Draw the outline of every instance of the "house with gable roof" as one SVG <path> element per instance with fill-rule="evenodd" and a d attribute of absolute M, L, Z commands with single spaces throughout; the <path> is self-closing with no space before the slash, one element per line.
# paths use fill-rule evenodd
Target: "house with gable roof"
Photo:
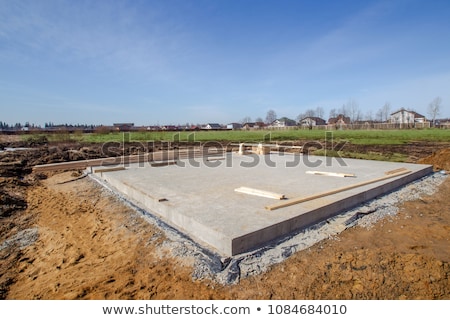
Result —
<path fill-rule="evenodd" d="M 395 112 L 391 113 L 389 121 L 392 123 L 403 124 L 407 124 L 422 123 L 426 122 L 426 117 L 414 111 L 411 111 L 404 108 L 401 108 L 401 109 Z"/>

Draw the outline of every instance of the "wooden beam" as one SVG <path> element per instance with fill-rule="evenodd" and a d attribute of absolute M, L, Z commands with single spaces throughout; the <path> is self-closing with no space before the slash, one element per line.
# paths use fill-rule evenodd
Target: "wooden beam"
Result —
<path fill-rule="evenodd" d="M 225 160 L 227 158 L 223 157 L 219 157 L 221 158 L 206 158 L 206 161 L 210 162 L 215 161 Z"/>
<path fill-rule="evenodd" d="M 241 187 L 234 190 L 236 191 L 234 192 L 238 192 L 252 195 L 269 198 L 278 199 L 278 200 L 285 199 L 285 196 L 282 194 L 275 193 L 273 192 L 256 189 L 245 187 Z"/>
<path fill-rule="evenodd" d="M 330 172 L 312 171 L 306 171 L 307 174 L 322 175 L 328 176 L 345 177 L 356 177 L 356 175 L 355 174 L 347 173 L 338 173 Z"/>
<path fill-rule="evenodd" d="M 395 177 L 406 174 L 412 171 L 403 168 L 404 170 L 377 178 L 366 181 L 364 181 L 354 184 L 336 189 L 320 193 L 305 197 L 294 198 L 284 202 L 264 207 L 268 210 L 274 210 L 293 205 L 305 202 L 319 198 L 334 194 L 356 188 L 370 184 L 389 179 Z"/>
<path fill-rule="evenodd" d="M 408 169 L 404 168 L 399 168 L 397 169 L 396 169 L 385 172 L 386 175 L 390 175 L 396 173 L 401 172 Z"/>
<path fill-rule="evenodd" d="M 253 143 L 243 143 L 243 146 L 248 147 L 256 147 L 260 145 L 261 145 L 264 147 L 278 148 L 295 149 L 301 149 L 304 147 L 302 146 L 298 146 L 292 145 L 294 146 L 287 145 L 271 144 L 261 143 L 263 144 Z M 238 146 L 241 144 L 231 143 L 230 146 Z"/>
<path fill-rule="evenodd" d="M 125 167 L 113 167 L 111 168 L 106 168 L 96 169 L 95 168 L 94 173 L 98 173 L 109 172 L 125 170 Z"/>
<path fill-rule="evenodd" d="M 150 163 L 151 167 L 160 167 L 165 166 L 174 165 L 178 162 L 176 161 L 164 161 L 162 162 L 152 162 Z"/>

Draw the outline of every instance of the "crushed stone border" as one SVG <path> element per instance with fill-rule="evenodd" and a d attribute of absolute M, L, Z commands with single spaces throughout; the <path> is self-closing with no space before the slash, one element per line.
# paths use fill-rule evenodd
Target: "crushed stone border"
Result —
<path fill-rule="evenodd" d="M 160 257 L 170 256 L 180 260 L 182 264 L 192 266 L 193 270 L 192 275 L 193 280 L 207 279 L 225 285 L 238 283 L 241 279 L 263 273 L 273 265 L 282 262 L 295 253 L 306 249 L 325 239 L 336 239 L 341 232 L 349 228 L 358 227 L 369 229 L 373 227 L 375 223 L 387 217 L 394 217 L 399 211 L 399 207 L 403 202 L 420 199 L 424 195 L 431 195 L 436 192 L 440 184 L 444 182 L 448 177 L 445 171 L 440 171 L 421 178 L 387 194 L 379 196 L 358 206 L 348 210 L 315 225 L 272 242 L 254 251 L 231 257 L 223 257 L 206 248 L 202 247 L 189 237 L 166 223 L 156 216 L 139 207 L 105 182 L 89 174 L 88 177 L 102 186 L 136 212 L 144 217 L 150 224 L 155 226 L 164 233 L 165 239 L 158 247 Z M 148 242 L 155 242 L 160 237 L 156 236 Z"/>

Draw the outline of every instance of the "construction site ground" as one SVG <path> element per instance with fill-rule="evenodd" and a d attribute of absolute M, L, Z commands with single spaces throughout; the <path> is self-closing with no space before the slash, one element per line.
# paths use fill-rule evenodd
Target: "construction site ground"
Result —
<path fill-rule="evenodd" d="M 166 240 L 163 232 L 117 198 L 77 171 L 52 172 L 35 174 L 30 171 L 33 165 L 62 161 L 79 160 L 99 157 L 99 145 L 49 144 L 24 145 L 13 142 L 4 142 L 4 146 L 32 148 L 0 153 L 0 262 L 0 298 L 5 299 L 450 299 L 450 179 L 446 179 L 432 196 L 424 195 L 418 200 L 402 203 L 398 215 L 379 221 L 370 228 L 349 228 L 337 236 L 320 242 L 306 250 L 297 252 L 282 262 L 274 265 L 266 272 L 242 279 L 233 285 L 222 285 L 207 279 L 192 279 L 192 262 L 187 257 L 179 258 L 162 254 L 160 247 Z M 423 142 L 401 146 L 346 146 L 348 151 L 390 153 L 404 153 L 409 155 L 409 162 L 433 164 L 436 170 L 450 170 L 450 143 L 430 144 Z"/>

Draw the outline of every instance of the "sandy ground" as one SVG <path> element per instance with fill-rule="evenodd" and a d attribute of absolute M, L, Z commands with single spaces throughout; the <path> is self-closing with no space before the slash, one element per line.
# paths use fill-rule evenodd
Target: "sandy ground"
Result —
<path fill-rule="evenodd" d="M 55 174 L 43 180 L 24 182 L 30 184 L 25 188 L 27 208 L 2 217 L 0 245 L 0 293 L 4 299 L 450 299 L 450 198 L 450 178 L 443 183 L 436 194 L 403 204 L 398 215 L 380 221 L 371 228 L 354 227 L 346 230 L 334 239 L 327 239 L 306 250 L 294 254 L 283 262 L 272 266 L 267 272 L 241 280 L 238 284 L 225 286 L 206 280 L 192 280 L 192 262 L 179 258 L 172 258 L 161 254 L 160 245 L 166 239 L 162 231 L 150 224 L 140 215 L 87 178 L 77 179 L 77 172 L 64 172 Z M 421 162 L 436 163 L 436 168 L 450 170 L 450 150 L 421 160 Z M 0 183 L 17 184 L 12 190 L 23 190 L 19 181 L 3 179 Z M 21 241 L 14 241 L 20 233 Z"/>

